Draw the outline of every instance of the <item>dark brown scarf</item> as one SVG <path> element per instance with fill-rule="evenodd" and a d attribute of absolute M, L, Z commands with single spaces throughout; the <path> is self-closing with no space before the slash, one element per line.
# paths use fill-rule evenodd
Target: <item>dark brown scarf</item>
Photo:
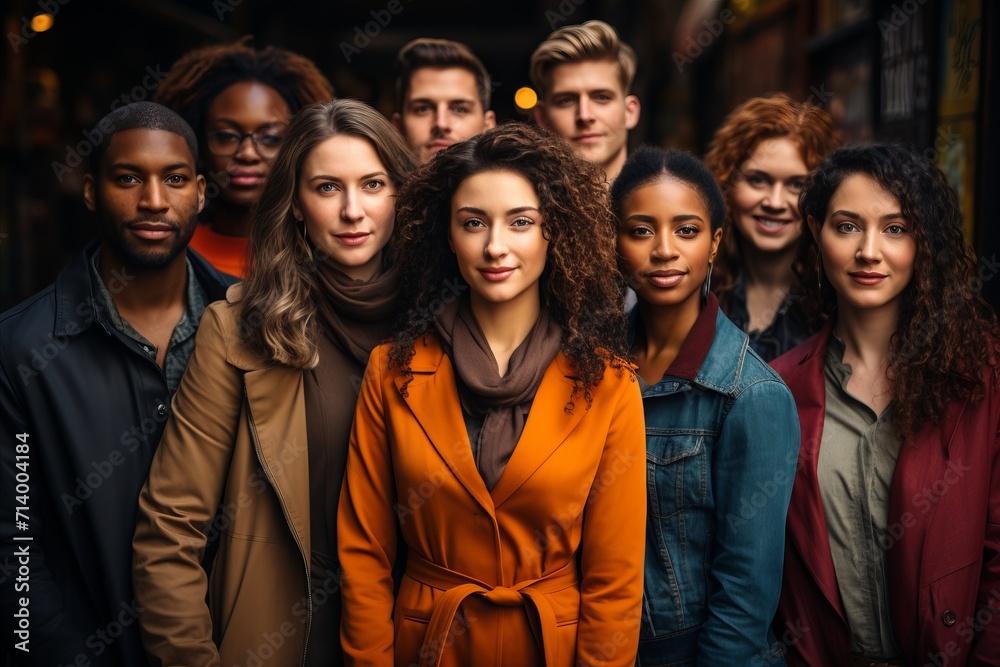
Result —
<path fill-rule="evenodd" d="M 336 518 L 357 394 L 371 350 L 389 334 L 400 284 L 396 269 L 384 270 L 367 282 L 355 281 L 325 262 L 317 266 L 318 365 L 303 372 L 308 451 L 311 540 L 310 569 L 313 589 L 325 588 L 328 592 L 331 579 L 338 574 Z M 313 616 L 314 641 L 310 640 L 308 664 L 343 665 L 343 655 L 339 644 L 340 606 L 339 595 L 333 595 L 327 604 L 317 607 Z"/>
<path fill-rule="evenodd" d="M 362 363 L 366 365 L 371 351 L 388 333 L 386 323 L 390 319 L 395 306 L 399 287 L 399 275 L 396 267 L 385 269 L 366 282 L 354 280 L 325 261 L 317 265 L 317 283 L 320 289 L 317 306 L 321 330 L 330 337 L 333 343 Z"/>
<path fill-rule="evenodd" d="M 488 488 L 492 490 L 499 479 L 523 431 L 529 409 L 545 371 L 560 350 L 562 334 L 561 326 L 550 318 L 548 310 L 543 306 L 532 329 L 510 357 L 506 375 L 500 377 L 497 363 L 490 347 L 472 312 L 468 299 L 460 299 L 443 308 L 434 322 L 458 375 L 459 395 L 464 410 L 475 418 L 483 420 L 477 450 L 477 466 Z"/>

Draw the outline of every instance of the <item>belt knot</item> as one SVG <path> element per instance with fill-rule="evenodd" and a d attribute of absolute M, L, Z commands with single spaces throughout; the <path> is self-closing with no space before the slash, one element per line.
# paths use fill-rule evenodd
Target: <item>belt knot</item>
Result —
<path fill-rule="evenodd" d="M 506 607 L 518 607 L 524 605 L 524 599 L 521 593 L 513 588 L 505 587 L 496 587 L 491 590 L 482 594 L 482 597 L 499 606 Z"/>

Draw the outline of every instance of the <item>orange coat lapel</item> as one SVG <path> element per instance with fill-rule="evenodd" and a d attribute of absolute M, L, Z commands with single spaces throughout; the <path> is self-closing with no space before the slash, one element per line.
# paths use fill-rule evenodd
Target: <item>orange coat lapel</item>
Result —
<path fill-rule="evenodd" d="M 571 365 L 561 350 L 555 359 L 547 368 L 531 406 L 525 427 L 518 444 L 491 495 L 497 508 L 512 495 L 544 462 L 563 442 L 588 410 L 582 396 L 576 397 L 573 413 L 566 413 L 565 408 L 571 396 L 573 387 Z"/>
<path fill-rule="evenodd" d="M 428 335 L 416 342 L 414 356 L 410 364 L 413 377 L 403 398 L 431 444 L 446 463 L 458 480 L 486 511 L 493 515 L 494 505 L 475 463 L 458 396 L 454 370 L 450 360 L 444 353 L 436 336 Z M 395 379 L 396 387 L 401 390 L 406 376 L 398 375 Z"/>

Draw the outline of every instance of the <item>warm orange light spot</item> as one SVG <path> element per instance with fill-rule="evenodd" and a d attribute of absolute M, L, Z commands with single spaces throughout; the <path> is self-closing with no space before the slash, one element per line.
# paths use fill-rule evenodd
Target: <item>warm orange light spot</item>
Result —
<path fill-rule="evenodd" d="M 530 110 L 537 104 L 537 94 L 531 87 L 522 87 L 516 91 L 514 97 L 516 106 L 522 110 Z"/>
<path fill-rule="evenodd" d="M 52 28 L 54 21 L 54 17 L 52 14 L 42 13 L 34 16 L 31 21 L 31 29 L 39 33 L 47 31 Z"/>

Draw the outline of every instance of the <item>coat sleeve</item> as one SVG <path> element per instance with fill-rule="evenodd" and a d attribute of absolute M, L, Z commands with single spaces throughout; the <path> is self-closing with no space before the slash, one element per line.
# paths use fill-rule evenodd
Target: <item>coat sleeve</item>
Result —
<path fill-rule="evenodd" d="M 981 623 L 982 631 L 976 638 L 968 663 L 969 667 L 994 667 L 1000 664 L 1000 409 L 993 409 L 994 430 L 988 503 L 988 514 L 984 548 L 983 567 L 977 599 L 977 609 L 975 620 L 989 619 L 989 622 Z M 1000 401 L 1000 395 L 994 382 L 992 397 L 994 401 Z"/>
<path fill-rule="evenodd" d="M 9 651 L 13 665 L 53 665 L 73 662 L 94 629 L 85 627 L 86 621 L 65 610 L 66 593 L 47 566 L 43 537 L 46 529 L 42 507 L 52 495 L 47 489 L 37 450 L 47 444 L 32 437 L 39 432 L 31 427 L 31 417 L 21 407 L 5 362 L 0 378 L 0 475 L 0 507 L 0 611 L 2 618 L 0 625 L 4 638 L 0 650 Z"/>
<path fill-rule="evenodd" d="M 617 401 L 607 434 L 601 459 L 584 509 L 581 552 L 581 606 L 577 642 L 577 666 L 634 665 L 638 646 L 642 594 L 646 512 L 645 469 L 645 431 L 641 392 L 630 371 L 626 371 L 620 381 L 620 389 L 614 397 Z M 609 368 L 605 382 L 609 381 L 615 372 Z"/>
<path fill-rule="evenodd" d="M 698 638 L 697 664 L 702 665 L 727 664 L 752 664 L 769 652 L 767 633 L 777 608 L 781 585 L 786 516 L 792 490 L 800 440 L 800 428 L 793 398 L 784 383 L 777 380 L 762 380 L 751 385 L 737 397 L 725 418 L 711 463 L 712 488 L 715 501 L 715 534 L 709 572 L 708 614 Z"/>
<path fill-rule="evenodd" d="M 243 401 L 242 372 L 226 362 L 227 334 L 215 306 L 205 310 L 197 335 L 195 348 L 172 404 L 172 412 L 152 462 L 150 473 L 139 497 L 137 524 L 133 540 L 133 580 L 136 599 L 141 609 L 140 623 L 145 647 L 153 665 L 185 667 L 219 665 L 220 657 L 213 639 L 212 622 L 206 600 L 208 577 L 201 564 L 230 463 Z"/>
<path fill-rule="evenodd" d="M 392 573 L 397 547 L 396 491 L 387 433 L 382 380 L 385 362 L 382 347 L 377 347 L 372 353 L 363 379 L 350 438 L 345 477 L 341 493 L 338 516 L 338 551 L 342 572 L 342 611 L 341 639 L 347 665 L 394 665 L 393 647 L 394 629 L 393 617 L 394 595 Z"/>

